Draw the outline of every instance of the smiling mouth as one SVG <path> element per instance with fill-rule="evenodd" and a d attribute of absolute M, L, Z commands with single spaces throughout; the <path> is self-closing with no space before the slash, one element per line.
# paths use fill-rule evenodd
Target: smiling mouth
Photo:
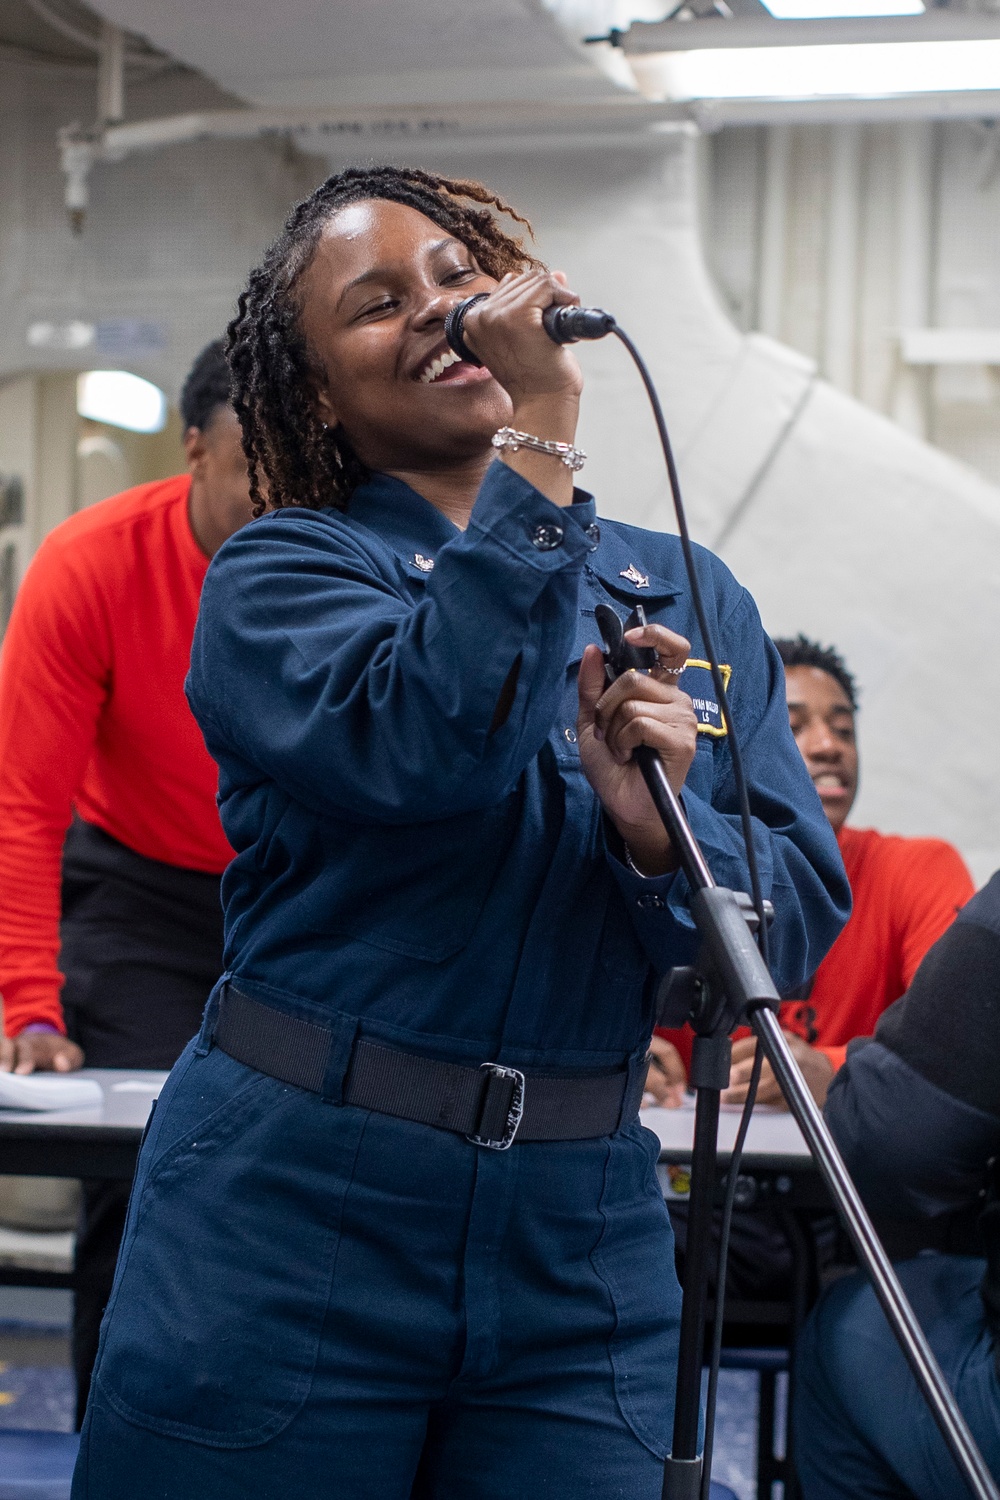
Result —
<path fill-rule="evenodd" d="M 450 348 L 446 348 L 443 352 L 434 357 L 422 368 L 417 377 L 421 383 L 433 383 L 443 375 L 445 371 L 454 365 L 461 362 L 460 357 Z"/>
<path fill-rule="evenodd" d="M 821 797 L 834 797 L 846 795 L 848 788 L 840 777 L 832 773 L 823 773 L 813 777 L 815 787 Z"/>
<path fill-rule="evenodd" d="M 477 384 L 492 378 L 488 369 L 464 361 L 450 348 L 446 347 L 427 359 L 417 372 L 413 378 L 424 384 L 444 383 L 449 384 Z"/>

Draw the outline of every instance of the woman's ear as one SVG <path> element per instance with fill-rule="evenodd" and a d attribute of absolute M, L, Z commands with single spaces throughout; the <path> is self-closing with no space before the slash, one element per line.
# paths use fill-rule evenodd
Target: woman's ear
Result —
<path fill-rule="evenodd" d="M 316 409 L 320 422 L 327 428 L 336 428 L 339 424 L 339 419 L 325 391 L 319 391 L 316 395 Z"/>

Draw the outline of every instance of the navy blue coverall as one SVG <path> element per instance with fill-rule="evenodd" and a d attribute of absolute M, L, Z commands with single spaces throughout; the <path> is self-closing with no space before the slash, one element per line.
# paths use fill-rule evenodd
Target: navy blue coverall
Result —
<path fill-rule="evenodd" d="M 323 1095 L 289 1087 L 211 1047 L 217 1001 L 165 1087 L 142 1152 L 73 1492 L 76 1500 L 154 1497 L 505 1500 L 523 1496 L 656 1499 L 670 1431 L 679 1310 L 670 1225 L 655 1179 L 656 1139 L 631 1117 L 610 1137 L 484 1150 L 461 1136 L 339 1103 L 352 1045 L 359 1035 L 437 1058 L 566 1072 L 642 1067 L 652 1025 L 651 976 L 695 955 L 684 875 L 644 879 L 615 857 L 576 749 L 576 670 L 600 601 L 626 615 L 634 603 L 693 642 L 683 678 L 702 726 L 683 801 L 718 881 L 748 887 L 727 742 L 698 636 L 677 540 L 596 518 L 589 495 L 561 510 L 499 461 L 490 467 L 465 533 L 401 482 L 377 475 L 352 496 L 348 513 L 287 509 L 253 522 L 224 544 L 207 573 L 189 680 L 189 699 L 220 769 L 220 814 L 237 854 L 225 875 L 226 973 L 248 995 L 334 1029 Z M 749 775 L 762 883 L 776 910 L 771 948 L 779 987 L 795 986 L 814 970 L 845 919 L 850 897 L 834 839 L 789 731 L 781 667 L 750 598 L 718 560 L 701 550 L 697 560 Z M 503 688 L 516 678 L 512 707 L 499 728 L 494 719 Z"/>

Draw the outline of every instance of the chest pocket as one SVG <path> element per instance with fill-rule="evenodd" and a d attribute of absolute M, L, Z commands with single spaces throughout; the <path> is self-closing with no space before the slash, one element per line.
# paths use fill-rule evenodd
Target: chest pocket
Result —
<path fill-rule="evenodd" d="M 589 608 L 591 613 L 597 603 L 610 604 L 623 620 L 637 604 L 643 605 L 648 618 L 670 625 L 669 617 L 661 619 L 661 613 L 681 592 L 679 586 L 669 579 L 651 572 L 643 572 L 634 562 L 623 563 L 621 555 L 606 559 L 599 555 L 585 569 L 585 578 L 591 587 L 581 593 L 581 602 L 585 593 L 590 593 Z M 594 639 L 600 644 L 600 636 L 595 627 Z"/>
<path fill-rule="evenodd" d="M 586 565 L 580 595 L 580 611 L 575 642 L 569 664 L 572 689 L 572 702 L 568 696 L 564 706 L 564 717 L 572 711 L 572 718 L 566 721 L 576 723 L 576 675 L 580 660 L 587 645 L 595 644 L 603 648 L 603 642 L 595 617 L 596 606 L 602 604 L 613 608 L 623 623 L 638 603 L 642 605 L 649 620 L 674 628 L 681 628 L 681 622 L 672 620 L 672 604 L 680 590 L 669 580 L 641 572 L 632 564 L 615 572 L 616 561 L 609 563 L 593 563 Z M 631 570 L 631 576 L 623 576 Z"/>

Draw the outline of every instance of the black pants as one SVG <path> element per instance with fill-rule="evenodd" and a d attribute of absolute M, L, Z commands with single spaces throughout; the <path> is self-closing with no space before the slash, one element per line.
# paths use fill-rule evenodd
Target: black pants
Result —
<path fill-rule="evenodd" d="M 726 1319 L 735 1335 L 742 1343 L 771 1343 L 777 1331 L 783 1339 L 790 1328 L 793 1337 L 833 1267 L 854 1265 L 853 1253 L 840 1231 L 835 1214 L 829 1210 L 792 1211 L 772 1202 L 733 1211 L 726 1282 Z M 688 1203 L 673 1201 L 667 1204 L 675 1236 L 675 1259 L 679 1279 L 684 1286 L 688 1224 Z M 714 1210 L 708 1284 L 710 1298 L 715 1299 L 717 1260 L 721 1227 L 721 1209 Z M 788 1322 L 773 1323 L 775 1304 L 786 1304 Z"/>
<path fill-rule="evenodd" d="M 222 968 L 222 919 L 218 876 L 178 868 L 140 856 L 96 827 L 76 821 L 70 829 L 64 850 L 60 965 L 66 980 L 62 998 L 70 1037 L 83 1048 L 88 1067 L 169 1069 L 199 1027 L 207 997 Z M 77 1383 L 77 1422 L 82 1423 L 97 1347 L 101 1319 L 109 1296 L 128 1203 L 129 1185 L 107 1181 L 85 1182 L 76 1253 L 73 1359 Z"/>

